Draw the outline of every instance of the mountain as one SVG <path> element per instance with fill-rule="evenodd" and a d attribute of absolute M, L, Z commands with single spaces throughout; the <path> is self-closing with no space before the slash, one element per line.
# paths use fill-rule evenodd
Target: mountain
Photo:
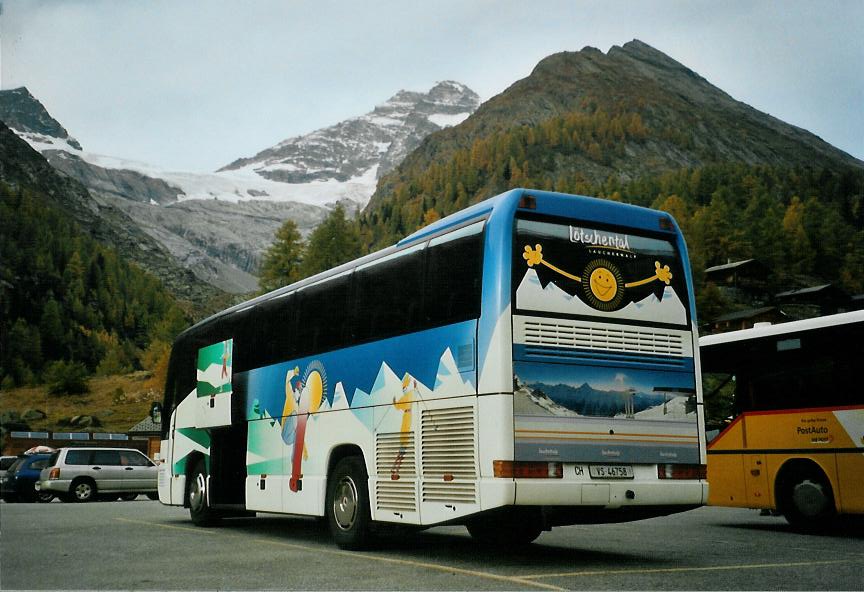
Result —
<path fill-rule="evenodd" d="M 30 143 L 43 143 L 49 145 L 56 145 L 59 150 L 66 146 L 81 151 L 81 146 L 74 138 L 70 137 L 66 129 L 50 115 L 43 105 L 24 87 L 0 91 L 0 118 L 6 125 L 15 130 Z"/>
<path fill-rule="evenodd" d="M 553 384 L 536 383 L 527 385 L 529 391 L 533 391 L 532 395 L 538 399 L 548 398 L 556 404 L 581 415 L 588 416 L 613 417 L 623 412 L 625 405 L 625 395 L 632 397 L 635 412 L 640 412 L 662 403 L 664 399 L 663 395 L 651 394 L 638 392 L 631 395 L 622 391 L 606 390 L 597 389 L 586 383 L 576 386 L 561 383 Z"/>
<path fill-rule="evenodd" d="M 290 139 L 249 159 L 241 159 L 214 173 L 164 171 L 150 165 L 86 152 L 25 88 L 0 92 L 0 120 L 5 121 L 58 170 L 82 183 L 98 203 L 124 212 L 140 229 L 161 244 L 179 264 L 192 271 L 198 279 L 229 293 L 247 293 L 258 288 L 256 276 L 262 255 L 272 242 L 275 232 L 287 218 L 294 220 L 305 237 L 321 222 L 335 203 L 342 202 L 350 213 L 365 205 L 376 187 L 378 171 L 389 170 L 427 134 L 465 119 L 480 101 L 474 92 L 457 82 L 441 82 L 426 93 L 401 91 L 370 113 L 297 138 Z"/>
<path fill-rule="evenodd" d="M 177 264 L 174 258 L 157 242 L 141 230 L 121 211 L 112 205 L 96 202 L 80 182 L 59 173 L 37 152 L 8 127 L 0 121 L 0 181 L 14 190 L 27 189 L 46 197 L 51 207 L 61 211 L 82 230 L 98 242 L 114 249 L 123 257 L 132 261 L 162 280 L 168 290 L 178 298 L 200 307 L 220 296 L 220 292 L 208 285 L 195 281 L 193 274 Z"/>
<path fill-rule="evenodd" d="M 137 369 L 158 354 L 149 348 L 158 341 L 160 351 L 167 355 L 168 342 L 189 322 L 188 313 L 202 315 L 204 304 L 216 296 L 214 289 L 194 281 L 189 272 L 176 266 L 155 241 L 136 229 L 122 213 L 96 203 L 78 182 L 58 173 L 33 148 L 0 122 L 0 303 L 0 389 L 46 381 L 52 384 L 51 394 L 85 388 L 81 380 L 89 373 L 111 374 Z M 164 281 L 145 269 L 159 274 Z"/>
<path fill-rule="evenodd" d="M 515 186 L 523 186 L 572 191 L 593 189 L 611 179 L 623 183 L 682 169 L 724 164 L 749 166 L 827 168 L 835 171 L 847 166 L 859 170 L 864 163 L 800 128 L 788 124 L 732 98 L 693 71 L 637 39 L 604 53 L 593 48 L 555 54 L 541 60 L 530 75 L 480 106 L 474 114 L 459 125 L 432 134 L 393 171 L 383 177 L 360 221 L 371 230 L 375 246 L 385 244 L 415 229 L 430 208 L 443 215 Z"/>
<path fill-rule="evenodd" d="M 268 193 L 251 187 L 244 189 L 215 175 L 187 173 L 166 173 L 148 165 L 86 152 L 25 88 L 0 91 L 0 120 L 11 122 L 13 130 L 65 177 L 79 181 L 88 191 L 88 198 L 99 211 L 110 211 L 121 215 L 129 232 L 147 236 L 158 245 L 160 253 L 172 261 L 148 268 L 172 286 L 177 287 L 174 268 L 184 269 L 184 291 L 196 291 L 194 285 L 204 283 L 205 301 L 222 292 L 247 293 L 257 289 L 256 273 L 261 253 L 270 245 L 275 232 L 288 216 L 295 219 L 302 232 L 308 233 L 325 217 L 327 209 L 318 205 L 254 199 Z M 206 200 L 185 199 L 190 195 Z M 225 197 L 234 199 L 233 205 L 226 202 Z"/>
<path fill-rule="evenodd" d="M 466 86 L 454 81 L 444 81 L 437 84 L 427 93 L 400 91 L 371 112 L 301 136 L 288 139 L 249 158 L 241 158 L 224 167 L 219 171 L 250 170 L 267 179 L 296 184 L 332 181 L 346 182 L 352 180 L 369 183 L 373 191 L 376 178 L 391 170 L 430 133 L 461 122 L 477 109 L 479 96 Z"/>

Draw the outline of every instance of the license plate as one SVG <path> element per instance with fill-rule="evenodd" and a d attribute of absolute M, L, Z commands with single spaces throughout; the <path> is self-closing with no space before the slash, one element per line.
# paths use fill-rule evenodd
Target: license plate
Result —
<path fill-rule="evenodd" d="M 600 479 L 634 479 L 633 467 L 629 465 L 589 465 L 589 474 L 591 478 Z"/>

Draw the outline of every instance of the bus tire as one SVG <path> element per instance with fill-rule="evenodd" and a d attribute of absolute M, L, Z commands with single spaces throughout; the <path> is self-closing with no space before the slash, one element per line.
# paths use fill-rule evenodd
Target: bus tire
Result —
<path fill-rule="evenodd" d="M 360 550 L 368 547 L 372 541 L 370 507 L 369 509 L 368 476 L 363 458 L 359 456 L 349 456 L 339 461 L 328 478 L 326 502 L 326 510 L 328 525 L 333 539 L 340 548 L 348 550 Z"/>
<path fill-rule="evenodd" d="M 518 547 L 528 545 L 538 538 L 544 529 L 542 520 L 540 516 L 530 512 L 518 512 L 514 510 L 492 513 L 475 517 L 465 525 L 472 538 L 485 545 L 496 547 Z"/>
<path fill-rule="evenodd" d="M 198 526 L 212 526 L 218 523 L 220 517 L 218 513 L 209 506 L 207 487 L 208 485 L 208 475 L 206 467 L 205 460 L 202 458 L 197 461 L 189 475 L 187 490 L 187 499 L 189 506 L 192 523 Z"/>
<path fill-rule="evenodd" d="M 786 519 L 795 529 L 806 532 L 811 532 L 824 529 L 830 526 L 835 516 L 835 508 L 832 490 L 828 479 L 819 468 L 811 466 L 796 467 L 788 474 L 784 476 L 779 486 L 778 506 Z"/>

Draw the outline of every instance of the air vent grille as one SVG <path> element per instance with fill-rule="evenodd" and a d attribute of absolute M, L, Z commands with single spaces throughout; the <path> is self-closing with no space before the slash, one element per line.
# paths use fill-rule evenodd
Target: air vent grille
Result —
<path fill-rule="evenodd" d="M 376 485 L 376 493 L 377 509 L 383 511 L 412 512 L 416 512 L 416 490 L 414 481 L 400 481 L 378 481 Z"/>
<path fill-rule="evenodd" d="M 417 474 L 415 444 L 415 436 L 413 432 L 403 434 L 399 432 L 393 433 L 378 433 L 376 437 L 376 472 L 378 476 L 376 483 L 376 505 L 379 510 L 416 512 L 416 480 Z"/>
<path fill-rule="evenodd" d="M 405 433 L 396 432 L 394 433 L 378 433 L 376 440 L 376 472 L 383 477 L 392 475 L 394 473 L 406 478 L 416 478 L 416 467 L 415 436 L 413 432 Z"/>
<path fill-rule="evenodd" d="M 673 356 L 682 356 L 687 355 L 685 348 L 685 333 L 632 327 L 622 328 L 587 325 L 561 320 L 524 319 L 517 327 L 516 340 L 528 346 L 536 346 L 583 349 L 642 354 Z"/>
<path fill-rule="evenodd" d="M 477 494 L 477 479 L 474 411 L 473 406 L 438 410 L 424 410 L 421 417 L 421 449 L 422 495 L 423 501 L 475 503 Z"/>

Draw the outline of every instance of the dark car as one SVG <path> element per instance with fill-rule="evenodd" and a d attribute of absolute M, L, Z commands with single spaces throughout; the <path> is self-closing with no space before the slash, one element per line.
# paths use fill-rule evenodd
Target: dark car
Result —
<path fill-rule="evenodd" d="M 49 466 L 50 454 L 32 454 L 30 455 L 20 455 L 7 471 L 6 475 L 0 478 L 0 497 L 7 502 L 27 501 L 50 502 L 54 497 L 53 493 L 37 489 L 41 470 Z"/>
<path fill-rule="evenodd" d="M 4 477 L 7 471 L 12 464 L 17 460 L 17 456 L 0 456 L 0 478 Z"/>

